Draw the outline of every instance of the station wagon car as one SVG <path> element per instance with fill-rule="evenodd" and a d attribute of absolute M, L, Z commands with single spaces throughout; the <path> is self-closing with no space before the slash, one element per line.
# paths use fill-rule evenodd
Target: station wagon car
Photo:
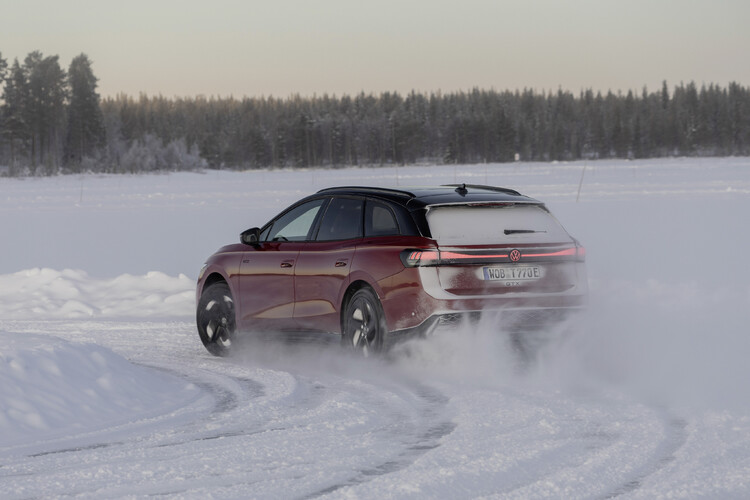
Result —
<path fill-rule="evenodd" d="M 563 228 L 542 202 L 505 188 L 461 184 L 407 189 L 371 187 L 338 187 L 325 189 L 299 200 L 261 227 L 250 228 L 241 234 L 240 242 L 223 247 L 207 259 L 197 282 L 197 328 L 203 344 L 214 355 L 226 355 L 244 332 L 308 332 L 340 335 L 342 343 L 367 355 L 383 351 L 400 338 L 427 333 L 463 318 L 493 312 L 503 325 L 539 324 L 558 320 L 585 305 L 588 291 L 584 247 Z"/>

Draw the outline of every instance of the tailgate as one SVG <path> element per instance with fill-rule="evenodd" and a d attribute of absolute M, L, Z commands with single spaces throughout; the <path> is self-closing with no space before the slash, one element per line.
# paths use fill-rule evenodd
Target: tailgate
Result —
<path fill-rule="evenodd" d="M 574 289 L 580 280 L 578 269 L 578 265 L 583 259 L 583 248 L 571 241 L 566 243 L 492 248 L 462 247 L 440 247 L 435 265 L 441 287 L 447 292 L 457 295 L 479 295 L 529 292 L 536 293 L 562 293 Z"/>
<path fill-rule="evenodd" d="M 583 264 L 586 252 L 541 203 L 473 204 L 431 206 L 427 218 L 432 236 L 439 246 L 433 261 L 441 288 L 445 291 L 457 295 L 491 295 L 513 293 L 558 294 L 573 290 L 585 275 Z"/>

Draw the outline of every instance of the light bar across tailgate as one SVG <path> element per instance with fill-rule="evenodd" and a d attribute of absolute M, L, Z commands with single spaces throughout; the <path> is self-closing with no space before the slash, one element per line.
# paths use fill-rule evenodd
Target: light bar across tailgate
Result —
<path fill-rule="evenodd" d="M 405 267 L 422 267 L 448 265 L 479 265 L 495 263 L 510 263 L 552 261 L 564 261 L 568 260 L 584 262 L 586 254 L 585 248 L 576 242 L 572 245 L 568 244 L 543 247 L 513 248 L 506 248 L 486 250 L 461 250 L 453 249 L 449 250 L 427 249 L 407 249 L 401 252 L 401 259 Z"/>

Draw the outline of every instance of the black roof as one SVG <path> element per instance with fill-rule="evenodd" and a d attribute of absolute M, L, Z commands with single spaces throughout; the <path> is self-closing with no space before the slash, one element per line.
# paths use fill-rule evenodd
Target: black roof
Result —
<path fill-rule="evenodd" d="M 531 203 L 542 204 L 538 200 L 525 196 L 514 190 L 500 187 L 463 184 L 452 184 L 432 187 L 389 188 L 381 187 L 353 186 L 332 187 L 321 190 L 317 193 L 326 194 L 353 195 L 367 195 L 391 200 L 414 209 L 432 205 L 475 203 Z"/>

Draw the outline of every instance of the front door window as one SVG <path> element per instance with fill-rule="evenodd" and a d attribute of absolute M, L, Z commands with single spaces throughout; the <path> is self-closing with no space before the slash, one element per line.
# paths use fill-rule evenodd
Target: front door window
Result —
<path fill-rule="evenodd" d="M 310 239 L 310 233 L 317 214 L 325 200 L 323 199 L 316 199 L 298 206 L 294 208 L 277 219 L 273 224 L 264 241 L 305 241 Z"/>

